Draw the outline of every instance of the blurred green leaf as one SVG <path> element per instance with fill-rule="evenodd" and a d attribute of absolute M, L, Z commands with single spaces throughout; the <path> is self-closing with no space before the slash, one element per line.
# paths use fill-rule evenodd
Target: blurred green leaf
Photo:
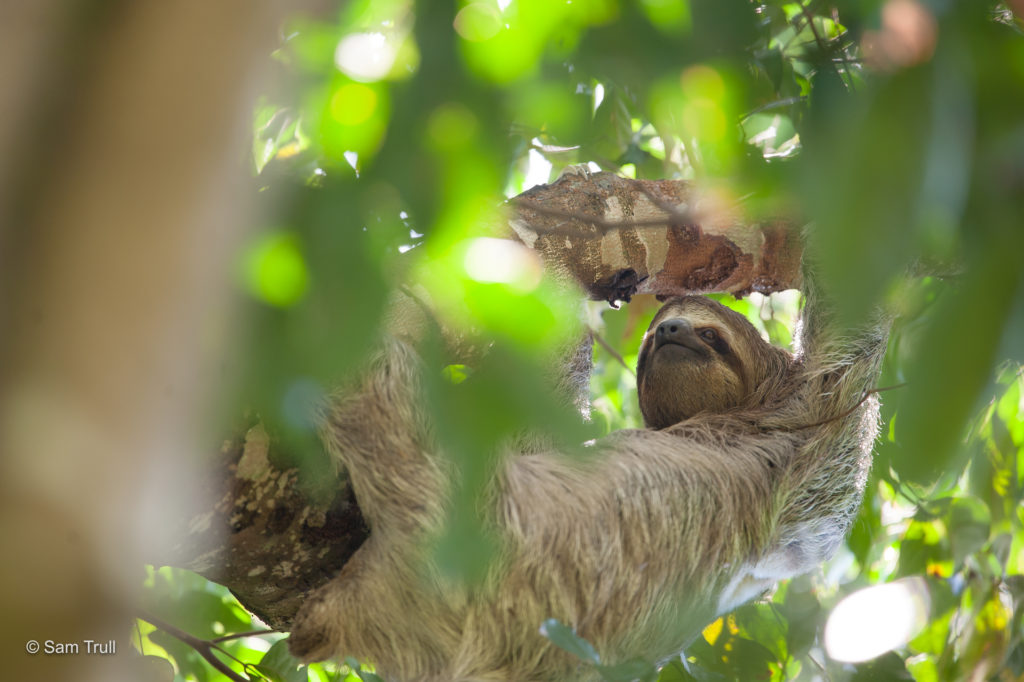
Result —
<path fill-rule="evenodd" d="M 1019 255 L 1006 252 L 993 243 L 983 260 L 976 261 L 959 290 L 942 298 L 927 329 L 916 341 L 918 351 L 907 371 L 909 391 L 901 416 L 900 438 L 909 457 L 894 463 L 899 474 L 909 480 L 928 484 L 947 468 L 956 451 L 953 447 L 988 378 L 1011 300 L 1021 274 Z"/>
<path fill-rule="evenodd" d="M 282 639 L 275 643 L 271 647 L 256 666 L 261 673 L 269 676 L 277 682 L 307 682 L 308 674 L 305 666 L 289 653 L 287 639 Z"/>
<path fill-rule="evenodd" d="M 967 556 L 980 549 L 989 540 L 989 531 L 990 515 L 987 506 L 979 500 L 967 497 L 960 497 L 952 502 L 947 523 L 953 555 L 954 565 L 960 566 Z"/>
<path fill-rule="evenodd" d="M 802 135 L 807 153 L 805 193 L 816 224 L 811 247 L 827 291 L 833 292 L 841 319 L 850 325 L 863 321 L 892 279 L 912 258 L 916 221 L 914 213 L 923 170 L 928 127 L 921 122 L 929 120 L 933 75 L 922 67 L 877 82 L 867 94 L 854 99 L 837 87 L 824 88 L 814 101 L 812 126 Z"/>
<path fill-rule="evenodd" d="M 251 295 L 263 302 L 280 307 L 287 307 L 296 304 L 307 291 L 309 277 L 307 268 L 295 235 L 283 232 L 270 233 L 251 246 L 245 257 L 244 269 L 246 286 Z"/>
<path fill-rule="evenodd" d="M 570 628 L 555 619 L 548 619 L 541 625 L 541 633 L 558 647 L 584 661 L 599 665 L 600 661 L 598 654 L 591 644 L 579 636 Z"/>
<path fill-rule="evenodd" d="M 633 660 L 610 666 L 598 665 L 597 669 L 603 679 L 609 682 L 654 682 L 658 677 L 658 672 L 651 663 L 640 660 Z"/>
<path fill-rule="evenodd" d="M 914 679 L 908 670 L 903 659 L 897 654 L 891 652 L 869 662 L 857 665 L 855 673 L 849 678 L 851 682 L 884 682 Z"/>

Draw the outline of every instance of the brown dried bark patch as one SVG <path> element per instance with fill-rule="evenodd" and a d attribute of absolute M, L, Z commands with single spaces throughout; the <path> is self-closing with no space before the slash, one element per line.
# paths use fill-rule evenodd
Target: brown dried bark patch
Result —
<path fill-rule="evenodd" d="M 324 584 L 334 576 L 368 536 L 369 532 L 346 478 L 342 475 L 332 487 L 334 495 L 322 502 L 313 502 L 308 490 L 300 484 L 298 470 L 294 468 L 279 469 L 264 454 L 255 465 L 245 461 L 246 450 L 261 447 L 250 438 L 238 437 L 227 442 L 208 481 L 207 499 L 217 499 L 212 512 L 197 515 L 185 524 L 180 542 L 172 551 L 174 565 L 192 570 L 214 581 L 228 586 L 245 606 L 272 627 L 287 630 L 305 594 Z"/>

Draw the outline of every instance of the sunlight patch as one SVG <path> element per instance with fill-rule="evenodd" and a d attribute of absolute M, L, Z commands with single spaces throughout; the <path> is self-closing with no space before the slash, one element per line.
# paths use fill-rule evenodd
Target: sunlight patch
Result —
<path fill-rule="evenodd" d="M 919 577 L 901 579 L 887 584 L 869 587 L 853 593 L 838 603 L 830 615 L 825 627 L 824 642 L 829 656 L 836 661 L 855 663 L 870 660 L 906 643 L 928 623 L 930 599 L 925 581 Z"/>
<path fill-rule="evenodd" d="M 493 238 L 477 238 L 471 242 L 464 258 L 464 266 L 468 275 L 477 282 L 493 282 L 507 284 L 523 292 L 531 291 L 539 285 L 542 275 L 542 266 L 536 253 L 513 241 Z"/>

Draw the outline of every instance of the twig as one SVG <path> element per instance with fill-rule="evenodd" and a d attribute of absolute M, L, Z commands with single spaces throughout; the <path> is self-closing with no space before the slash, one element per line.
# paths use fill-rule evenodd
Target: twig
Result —
<path fill-rule="evenodd" d="M 147 613 L 142 612 L 137 614 L 138 618 L 147 622 L 190 646 L 215 669 L 234 682 L 252 682 L 249 678 L 241 676 L 214 655 L 214 649 L 226 655 L 231 656 L 212 642 L 195 637 L 158 618 Z"/>
<path fill-rule="evenodd" d="M 145 643 L 143 639 L 141 628 L 138 622 L 137 618 L 133 623 L 134 635 L 137 639 L 140 652 L 142 655 L 146 655 L 146 648 Z"/>
<path fill-rule="evenodd" d="M 272 634 L 279 634 L 279 631 L 271 629 L 261 629 L 255 630 L 230 634 L 221 636 L 208 641 L 212 644 L 215 644 L 241 638 L 253 636 L 260 636 Z"/>
<path fill-rule="evenodd" d="M 429 304 L 405 285 L 400 285 L 398 289 L 418 306 L 428 320 L 428 324 L 432 324 L 435 333 L 437 333 L 439 338 L 444 338 L 444 330 L 434 311 Z"/>
<path fill-rule="evenodd" d="M 740 117 L 740 122 L 744 121 L 757 114 L 770 109 L 779 108 L 806 101 L 807 95 L 801 95 L 773 101 L 763 105 L 756 107 Z"/>
<path fill-rule="evenodd" d="M 826 680 L 830 679 L 826 668 L 823 663 L 822 663 L 815 658 L 812 653 L 808 652 L 807 656 L 809 660 L 817 666 L 819 670 L 824 676 Z"/>
<path fill-rule="evenodd" d="M 531 143 L 530 148 L 541 152 L 545 154 L 552 154 L 573 152 L 580 149 L 580 145 L 564 146 L 541 144 Z"/>
<path fill-rule="evenodd" d="M 805 5 L 801 2 L 797 5 L 801 8 L 801 12 L 807 19 L 809 28 L 820 50 L 827 55 L 830 51 L 829 47 L 817 30 L 813 22 L 813 17 L 809 11 L 809 4 Z M 844 68 L 841 72 L 837 66 L 832 66 L 843 81 L 848 80 L 848 88 L 852 91 L 856 90 L 852 73 L 846 60 L 845 51 L 839 50 L 840 57 L 843 62 Z M 848 77 L 843 80 L 843 73 Z"/>
<path fill-rule="evenodd" d="M 790 430 L 796 431 L 823 425 L 838 420 L 844 419 L 852 414 L 872 395 L 895 389 L 905 387 L 907 383 L 901 383 L 895 385 L 884 387 L 865 390 L 863 395 L 859 401 L 851 408 L 835 416 L 813 423 L 792 427 Z"/>
<path fill-rule="evenodd" d="M 628 365 L 620 354 L 599 334 L 592 329 L 589 330 L 600 346 L 628 371 L 634 376 L 636 376 L 635 370 Z"/>

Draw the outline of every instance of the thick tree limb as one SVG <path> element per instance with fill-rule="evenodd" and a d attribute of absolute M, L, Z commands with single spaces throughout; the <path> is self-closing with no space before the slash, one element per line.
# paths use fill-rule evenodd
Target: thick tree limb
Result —
<path fill-rule="evenodd" d="M 727 291 L 738 295 L 752 291 L 765 293 L 798 286 L 801 246 L 795 225 L 779 219 L 752 222 L 744 218 L 738 207 L 682 181 L 637 181 L 601 174 L 567 174 L 551 185 L 539 186 L 512 200 L 511 236 L 539 252 L 548 267 L 565 280 L 577 282 L 592 298 L 616 301 L 644 292 L 667 296 L 694 292 Z M 215 509 L 202 511 L 184 525 L 181 540 L 165 561 L 194 570 L 232 589 L 243 604 L 276 629 L 287 629 L 306 592 L 330 580 L 369 534 L 343 472 L 328 499 L 313 503 L 298 484 L 297 471 L 276 468 L 273 445 L 260 426 L 253 426 L 244 437 L 227 443 L 218 457 L 220 476 L 212 480 Z"/>
<path fill-rule="evenodd" d="M 240 438 L 226 441 L 210 468 L 217 473 L 207 479 L 208 490 L 199 498 L 216 500 L 213 509 L 199 511 L 183 523 L 177 543 L 170 547 L 166 556 L 153 558 L 168 564 L 188 568 L 230 588 L 246 607 L 275 629 L 287 629 L 305 593 L 330 579 L 370 533 L 362 518 L 350 486 L 343 476 L 331 487 L 333 494 L 321 500 L 299 481 L 297 468 L 282 469 L 272 463 L 272 445 L 263 427 L 257 423 Z"/>
<path fill-rule="evenodd" d="M 675 294 L 722 291 L 740 296 L 753 291 L 768 293 L 799 286 L 801 249 L 798 232 L 789 220 L 776 218 L 753 221 L 743 215 L 742 207 L 717 193 L 698 190 L 691 182 L 664 180 L 630 180 L 607 172 L 593 175 L 566 174 L 553 184 L 535 187 L 511 201 L 517 212 L 509 223 L 520 240 L 540 253 L 548 267 L 579 283 L 596 300 L 627 300 L 633 293 Z"/>

